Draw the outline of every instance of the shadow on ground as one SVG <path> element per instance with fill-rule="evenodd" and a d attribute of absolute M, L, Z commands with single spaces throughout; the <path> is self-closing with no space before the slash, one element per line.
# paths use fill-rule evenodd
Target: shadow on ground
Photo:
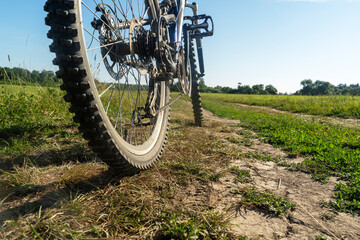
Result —
<path fill-rule="evenodd" d="M 23 154 L 14 157 L 0 156 L 0 170 L 8 171 L 12 171 L 16 167 L 22 167 L 25 165 L 29 164 L 40 167 L 53 166 L 51 165 L 57 166 L 61 165 L 65 163 L 76 162 L 88 162 L 92 161 L 96 158 L 95 154 L 91 152 L 87 146 L 83 143 L 70 143 L 71 146 L 65 147 L 60 150 L 51 149 L 47 151 L 39 151 L 33 154 Z"/>
<path fill-rule="evenodd" d="M 106 170 L 91 177 L 78 182 L 70 182 L 63 185 L 56 186 L 57 182 L 41 186 L 31 185 L 27 185 L 19 187 L 3 200 L 0 202 L 8 202 L 14 199 L 26 199 L 37 194 L 45 193 L 41 197 L 33 201 L 26 201 L 21 204 L 14 207 L 3 210 L 0 214 L 0 228 L 3 227 L 4 222 L 10 220 L 16 220 L 27 214 L 36 213 L 40 210 L 43 211 L 50 208 L 55 209 L 59 208 L 59 203 L 66 201 L 70 201 L 70 196 L 75 193 L 78 194 L 84 194 L 103 187 L 109 184 L 114 184 L 122 178 L 116 176 L 113 170 Z"/>

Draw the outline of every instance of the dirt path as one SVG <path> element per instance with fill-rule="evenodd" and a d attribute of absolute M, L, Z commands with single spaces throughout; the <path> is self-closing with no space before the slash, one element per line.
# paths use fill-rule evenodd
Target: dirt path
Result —
<path fill-rule="evenodd" d="M 217 209 L 223 211 L 228 211 L 231 221 L 234 233 L 252 238 L 261 239 L 313 239 L 321 234 L 330 238 L 328 239 L 360 239 L 360 217 L 342 213 L 336 214 L 330 211 L 330 209 L 322 207 L 322 202 L 331 200 L 337 179 L 332 177 L 327 185 L 312 180 L 311 176 L 305 173 L 288 171 L 285 167 L 279 166 L 273 162 L 268 162 L 245 158 L 240 160 L 232 161 L 230 166 L 236 166 L 242 169 L 249 169 L 252 177 L 254 181 L 249 184 L 244 184 L 234 183 L 234 175 L 228 174 L 221 179 L 220 183 L 213 183 L 212 187 L 216 190 L 218 197 Z M 291 212 L 285 216 L 277 217 L 272 216 L 256 209 L 247 209 L 241 208 L 234 211 L 234 203 L 238 202 L 241 197 L 233 193 L 234 187 L 243 187 L 245 186 L 253 186 L 261 190 L 268 190 L 274 192 L 276 195 L 284 197 L 289 201 L 297 205 L 296 210 Z M 288 158 L 286 154 L 279 149 L 277 149 L 256 139 L 252 139 L 253 145 L 248 147 L 244 146 L 240 147 L 242 152 L 257 152 L 264 155 L 276 157 L 280 156 L 287 161 L 291 162 L 304 160 L 300 158 L 296 159 Z M 219 118 L 205 110 L 205 117 L 208 121 L 207 124 L 214 124 L 213 122 L 226 125 L 230 127 L 232 131 L 226 132 L 216 132 L 215 134 L 224 139 L 234 136 L 234 133 L 241 130 L 237 125 L 238 121 L 228 120 Z M 229 143 L 232 147 L 239 148 L 238 144 Z"/>
<path fill-rule="evenodd" d="M 298 116 L 309 119 L 313 119 L 315 118 L 319 120 L 320 121 L 324 121 L 332 124 L 337 125 L 354 128 L 360 128 L 360 119 L 356 119 L 350 118 L 347 119 L 335 117 L 319 116 L 310 115 L 306 114 L 298 113 L 291 113 L 287 111 L 284 111 L 264 106 L 258 106 L 243 104 L 236 104 L 236 105 L 247 108 L 258 109 L 265 110 L 270 112 L 291 114 L 295 116 Z"/>

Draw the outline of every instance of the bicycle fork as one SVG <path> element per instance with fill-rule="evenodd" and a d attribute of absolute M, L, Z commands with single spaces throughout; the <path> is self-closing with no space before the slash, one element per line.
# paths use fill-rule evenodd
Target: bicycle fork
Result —
<path fill-rule="evenodd" d="M 192 9 L 193 13 L 193 14 L 192 18 L 191 16 L 184 17 L 184 20 L 189 20 L 193 23 L 191 24 L 185 24 L 184 27 L 184 31 L 187 37 L 191 38 L 189 40 L 196 39 L 196 44 L 198 56 L 198 60 L 200 69 L 200 77 L 203 77 L 205 74 L 205 69 L 203 53 L 202 42 L 202 38 L 205 37 L 213 36 L 214 30 L 214 23 L 212 17 L 204 14 L 202 15 L 198 15 L 198 5 L 195 1 L 191 4 L 186 4 L 185 7 Z M 200 24 L 199 25 L 199 21 L 204 21 Z M 211 29 L 208 28 L 211 27 Z"/>

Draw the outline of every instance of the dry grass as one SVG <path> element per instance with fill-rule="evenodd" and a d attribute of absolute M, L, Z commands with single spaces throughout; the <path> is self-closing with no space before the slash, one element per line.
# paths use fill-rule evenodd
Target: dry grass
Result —
<path fill-rule="evenodd" d="M 77 148 L 58 155 L 58 160 L 54 155 L 50 156 L 56 164 L 51 163 L 38 165 L 34 163 L 17 164 L 11 169 L 2 172 L 1 177 L 0 222 L 1 226 L 0 239 L 20 239 L 24 238 L 53 239 L 119 238 L 124 239 L 188 239 L 197 237 L 201 239 L 229 239 L 233 237 L 228 231 L 229 226 L 227 218 L 221 213 L 215 211 L 216 202 L 211 201 L 211 183 L 220 179 L 230 160 L 236 156 L 228 146 L 227 141 L 211 134 L 212 129 L 224 127 L 216 124 L 206 130 L 192 126 L 192 115 L 174 114 L 171 126 L 169 144 L 161 161 L 152 169 L 132 177 L 119 178 L 103 164 L 95 161 L 95 156 L 89 154 L 85 159 L 81 159 L 81 151 Z M 67 146 L 59 140 L 52 138 L 57 150 Z M 40 152 L 51 152 L 51 149 L 35 149 L 36 155 L 49 156 Z M 179 109 L 190 108 L 186 103 L 178 102 L 174 107 Z M 85 146 L 85 142 L 76 143 Z"/>

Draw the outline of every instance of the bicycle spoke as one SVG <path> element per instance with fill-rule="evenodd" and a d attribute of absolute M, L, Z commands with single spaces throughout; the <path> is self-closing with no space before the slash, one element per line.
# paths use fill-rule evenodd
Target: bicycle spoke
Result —
<path fill-rule="evenodd" d="M 97 65 L 95 69 L 92 71 L 93 73 L 97 70 L 98 70 L 102 62 L 104 61 L 111 51 L 112 48 L 110 49 L 109 50 L 102 59 Z"/>
<path fill-rule="evenodd" d="M 99 97 L 102 97 L 111 87 L 115 85 L 116 84 L 113 84 L 109 86 L 103 93 L 99 94 Z"/>
<path fill-rule="evenodd" d="M 92 74 L 98 74 L 100 80 L 104 74 L 101 69 L 105 68 L 111 77 L 108 81 L 98 83 L 99 95 L 105 108 L 104 109 L 116 131 L 130 144 L 135 146 L 144 144 L 150 138 L 156 122 L 157 116 L 151 116 L 148 107 L 150 107 L 152 111 L 160 109 L 161 84 L 154 90 L 149 89 L 149 80 L 150 72 L 148 69 L 155 63 L 152 59 L 144 61 L 145 60 L 136 55 L 119 56 L 115 50 L 117 44 L 125 43 L 129 45 L 130 35 L 130 23 L 133 18 L 144 20 L 149 10 L 142 0 L 94 0 L 90 2 L 81 1 L 82 5 L 89 16 L 88 24 L 95 19 L 104 26 L 93 32 L 89 30 L 88 25 L 83 27 L 84 32 L 87 34 L 90 44 L 88 44 L 87 52 L 95 55 L 91 61 L 92 69 Z M 141 30 L 136 27 L 133 32 L 132 38 L 137 37 L 137 32 Z M 114 22 L 106 21 L 110 13 Z M 96 6 L 102 6 L 99 12 L 95 12 Z"/>
<path fill-rule="evenodd" d="M 96 47 L 89 49 L 87 49 L 88 52 L 91 51 L 103 48 L 108 48 L 106 47 L 112 46 L 125 41 L 126 39 L 123 40 L 122 38 L 122 40 L 111 43 L 105 45 L 101 44 L 101 46 Z"/>
<path fill-rule="evenodd" d="M 111 92 L 107 107 L 106 109 L 106 113 L 108 113 L 108 112 L 110 105 L 114 90 L 116 89 L 114 87 Z"/>
<path fill-rule="evenodd" d="M 134 0 L 131 0 L 131 3 L 130 0 L 128 0 L 129 4 L 129 12 L 131 9 L 132 17 L 133 18 L 135 18 L 135 16 L 132 5 L 133 1 Z"/>

